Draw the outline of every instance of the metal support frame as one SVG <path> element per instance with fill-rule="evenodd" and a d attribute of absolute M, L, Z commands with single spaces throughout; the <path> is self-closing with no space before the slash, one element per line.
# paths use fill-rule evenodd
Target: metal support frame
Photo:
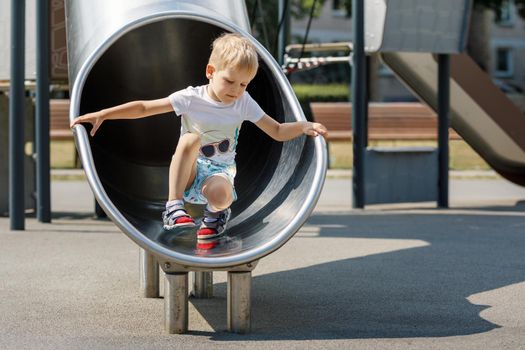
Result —
<path fill-rule="evenodd" d="M 450 102 L 450 56 L 447 54 L 439 54 L 438 57 L 438 195 L 437 204 L 439 208 L 449 208 L 449 177 L 448 173 L 449 159 L 449 124 Z"/>
<path fill-rule="evenodd" d="M 24 148 L 25 110 L 24 108 L 25 88 L 24 84 L 25 76 L 25 0 L 11 0 L 11 65 L 10 69 L 11 81 L 10 83 L 9 134 L 9 206 L 10 226 L 11 230 L 25 230 L 25 197 Z"/>
<path fill-rule="evenodd" d="M 248 333 L 251 328 L 251 271 L 247 272 L 228 272 L 227 301 L 227 317 L 228 331 L 236 333 Z"/>
<path fill-rule="evenodd" d="M 318 43 L 301 45 L 303 44 L 291 44 L 286 46 L 283 61 L 283 71 L 285 74 L 312 69 L 325 65 L 331 64 L 346 63 L 352 64 L 352 52 L 353 44 L 350 42 L 337 42 L 335 43 Z M 348 53 L 348 56 L 340 56 L 302 57 L 293 57 L 291 56 L 293 52 L 329 52 L 331 51 L 341 53 Z"/>
<path fill-rule="evenodd" d="M 352 134 L 353 144 L 353 186 L 352 195 L 353 199 L 352 204 L 353 208 L 364 208 L 365 202 L 365 179 L 364 168 L 366 143 L 364 130 L 366 126 L 365 120 L 366 96 L 366 62 L 364 48 L 364 0 L 354 0 L 352 4 L 352 21 L 354 37 L 353 52 L 352 79 Z"/>
<path fill-rule="evenodd" d="M 212 277 L 214 271 L 227 271 L 228 275 L 227 298 L 227 328 L 230 332 L 239 333 L 248 333 L 251 328 L 251 272 L 259 262 L 257 261 L 246 264 L 224 268 L 194 270 L 189 267 L 166 261 L 161 260 L 160 265 L 165 273 L 164 298 L 165 328 L 168 333 L 184 333 L 188 328 L 188 274 L 192 271 L 193 283 L 193 295 L 198 298 L 211 298 L 213 293 Z"/>
<path fill-rule="evenodd" d="M 170 334 L 179 334 L 187 332 L 188 328 L 188 272 L 179 272 L 177 273 L 168 273 L 165 275 L 164 296 L 164 322 L 166 331 Z"/>
<path fill-rule="evenodd" d="M 140 247 L 139 261 L 140 267 L 139 271 L 140 277 L 140 292 L 143 297 L 148 298 L 158 298 L 160 294 L 159 293 L 159 266 L 156 257 L 152 254 L 141 248 Z"/>
<path fill-rule="evenodd" d="M 213 297 L 213 271 L 192 271 L 192 288 L 191 295 L 196 298 L 204 299 Z"/>
<path fill-rule="evenodd" d="M 50 109 L 49 104 L 49 0 L 37 0 L 37 65 L 36 70 L 37 76 L 36 99 L 36 146 L 37 166 L 36 170 L 37 174 L 37 202 L 36 209 L 37 217 L 40 222 L 51 223 L 50 184 L 50 138 L 49 134 L 50 122 L 49 113 Z"/>

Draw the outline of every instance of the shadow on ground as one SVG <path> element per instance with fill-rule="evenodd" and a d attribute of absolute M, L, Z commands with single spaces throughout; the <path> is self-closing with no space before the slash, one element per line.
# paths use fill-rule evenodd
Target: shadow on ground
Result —
<path fill-rule="evenodd" d="M 490 306 L 474 305 L 466 299 L 471 295 L 525 281 L 525 214 L 520 205 L 506 210 L 490 208 L 486 210 L 465 208 L 457 211 L 427 210 L 423 212 L 353 212 L 349 214 L 316 214 L 311 217 L 308 224 L 321 227 L 320 237 L 348 237 L 348 251 L 352 250 L 352 238 L 421 240 L 430 243 L 426 246 L 331 262 L 299 269 L 258 276 L 253 280 L 252 300 L 252 333 L 242 336 L 225 333 L 226 317 L 225 283 L 214 285 L 216 298 L 209 300 L 192 300 L 193 304 L 217 332 L 208 334 L 199 332 L 216 340 L 275 340 L 434 337 L 457 336 L 486 332 L 501 327 L 480 317 L 480 312 Z M 313 239 L 308 236 L 295 239 Z"/>

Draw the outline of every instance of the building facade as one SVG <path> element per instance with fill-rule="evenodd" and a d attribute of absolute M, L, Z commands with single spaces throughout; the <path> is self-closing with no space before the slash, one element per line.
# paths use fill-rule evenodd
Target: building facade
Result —
<path fill-rule="evenodd" d="M 513 0 L 507 0 L 498 16 L 490 10 L 486 17 L 488 21 L 488 39 L 481 38 L 487 42 L 482 44 L 488 46 L 489 65 L 485 68 L 499 87 L 525 111 L 525 104 L 524 93 L 525 87 L 525 20 L 520 17 Z M 323 8 L 319 17 L 313 19 L 307 41 L 319 43 L 323 42 L 352 41 L 353 37 L 351 19 L 346 16 L 346 12 L 342 5 L 342 1 L 334 0 L 328 0 L 323 4 Z M 375 94 L 375 99 L 383 101 L 392 101 L 415 100 L 412 95 L 393 75 L 388 69 L 380 64 L 372 66 L 377 68 L 377 90 Z M 293 42 L 302 42 L 305 34 L 308 18 L 300 20 L 291 19 L 291 37 Z"/>

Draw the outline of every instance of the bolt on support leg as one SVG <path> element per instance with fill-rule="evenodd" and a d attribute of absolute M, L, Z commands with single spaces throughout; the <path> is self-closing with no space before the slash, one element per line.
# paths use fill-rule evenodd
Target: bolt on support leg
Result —
<path fill-rule="evenodd" d="M 140 249 L 140 291 L 142 296 L 146 298 L 159 298 L 159 268 L 158 263 L 156 257 L 152 254 L 141 248 Z"/>
<path fill-rule="evenodd" d="M 165 273 L 164 301 L 165 329 L 170 334 L 178 333 L 179 334 L 187 332 L 188 328 L 188 272 L 182 273 Z"/>
<path fill-rule="evenodd" d="M 198 298 L 204 299 L 213 297 L 213 271 L 193 271 L 192 274 L 193 286 L 191 294 L 193 297 Z"/>
<path fill-rule="evenodd" d="M 227 303 L 227 315 L 228 331 L 236 333 L 246 333 L 250 332 L 251 326 L 251 272 L 228 272 Z"/>

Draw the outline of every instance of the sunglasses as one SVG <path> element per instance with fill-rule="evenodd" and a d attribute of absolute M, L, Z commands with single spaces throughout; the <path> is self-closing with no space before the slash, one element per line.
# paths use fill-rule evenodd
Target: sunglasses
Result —
<path fill-rule="evenodd" d="M 230 146 L 230 142 L 228 138 L 219 142 L 213 143 L 208 144 L 201 147 L 200 152 L 206 157 L 211 157 L 217 153 L 224 153 L 228 151 Z"/>

